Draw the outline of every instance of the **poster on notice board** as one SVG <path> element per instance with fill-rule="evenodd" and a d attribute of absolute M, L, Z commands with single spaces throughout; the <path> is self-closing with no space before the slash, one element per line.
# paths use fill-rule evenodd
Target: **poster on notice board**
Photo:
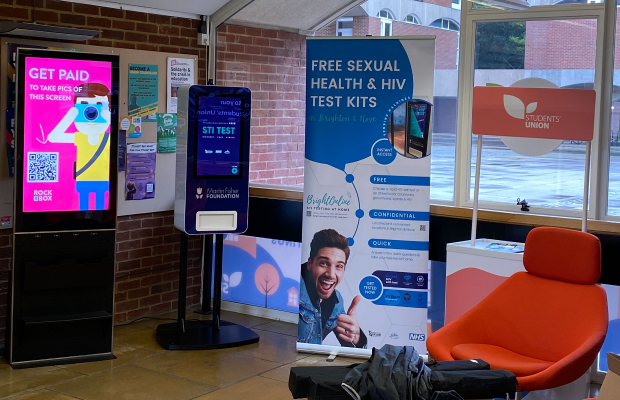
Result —
<path fill-rule="evenodd" d="M 128 112 L 129 116 L 138 116 L 142 117 L 142 122 L 156 122 L 156 114 L 158 111 L 158 65 L 134 64 L 129 64 L 128 101 Z"/>
<path fill-rule="evenodd" d="M 426 352 L 428 290 L 428 253 L 430 197 L 430 142 L 435 48 L 434 37 L 398 38 L 311 38 L 307 41 L 306 88 L 306 155 L 304 173 L 304 199 L 298 335 L 297 346 L 298 351 L 351 355 L 369 355 L 372 348 L 386 344 L 414 346 L 421 354 Z"/>
<path fill-rule="evenodd" d="M 125 200 L 138 200 L 151 199 L 155 197 L 156 148 L 156 143 L 131 143 L 127 145 L 126 156 L 125 198 Z"/>
<path fill-rule="evenodd" d="M 177 141 L 176 136 L 177 114 L 164 114 L 158 113 L 157 116 L 158 123 L 157 124 L 157 153 L 172 153 L 176 152 L 176 147 Z"/>
<path fill-rule="evenodd" d="M 193 85 L 195 81 L 194 74 L 194 59 L 178 58 L 169 57 L 167 64 L 167 113 L 177 113 L 177 100 L 179 87 L 189 85 Z"/>

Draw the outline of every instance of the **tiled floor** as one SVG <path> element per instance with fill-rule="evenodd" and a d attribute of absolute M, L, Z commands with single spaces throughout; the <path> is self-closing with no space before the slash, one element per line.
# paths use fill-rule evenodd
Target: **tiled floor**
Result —
<path fill-rule="evenodd" d="M 158 345 L 155 339 L 155 328 L 164 321 L 146 320 L 115 328 L 114 335 L 114 352 L 116 360 L 53 367 L 13 370 L 4 359 L 0 359 L 0 399 L 39 400 L 70 400 L 74 399 L 93 400 L 183 400 L 196 399 L 200 400 L 233 399 L 271 400 L 292 399 L 287 385 L 290 366 L 296 365 L 332 365 L 347 364 L 360 361 L 340 358 L 329 364 L 325 361 L 325 356 L 314 356 L 296 353 L 295 346 L 297 332 L 296 325 L 223 311 L 222 319 L 239 323 L 256 331 L 261 337 L 258 344 L 236 348 L 210 351 L 166 351 Z M 197 318 L 202 316 L 188 312 L 188 318 Z M 172 314 L 165 317 L 176 318 Z"/>
<path fill-rule="evenodd" d="M 225 400 L 277 400 L 292 399 L 287 385 L 290 367 L 300 365 L 344 365 L 360 361 L 338 357 L 333 363 L 326 363 L 326 357 L 296 353 L 295 348 L 297 325 L 223 311 L 222 318 L 251 328 L 261 336 L 259 343 L 243 347 L 209 351 L 166 351 L 158 345 L 155 339 L 155 328 L 164 321 L 146 320 L 115 328 L 114 336 L 116 360 L 29 369 L 13 370 L 4 359 L 0 357 L 0 399 L 23 400 L 179 400 Z M 199 315 L 188 312 L 188 318 L 206 318 Z M 599 387 L 593 386 L 592 390 L 596 396 Z M 176 318 L 175 313 L 163 317 Z"/>

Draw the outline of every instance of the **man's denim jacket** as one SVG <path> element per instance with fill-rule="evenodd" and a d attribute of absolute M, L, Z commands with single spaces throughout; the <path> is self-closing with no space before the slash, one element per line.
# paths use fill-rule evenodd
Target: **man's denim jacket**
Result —
<path fill-rule="evenodd" d="M 300 284 L 299 312 L 298 341 L 301 343 L 318 344 L 322 344 L 323 339 L 332 331 L 336 328 L 337 317 L 341 314 L 345 314 L 342 297 L 338 291 L 334 290 L 332 296 L 336 296 L 334 307 L 324 327 L 322 327 L 322 319 L 320 303 L 318 297 L 316 300 L 317 305 L 313 303 L 308 293 L 303 275 Z"/>

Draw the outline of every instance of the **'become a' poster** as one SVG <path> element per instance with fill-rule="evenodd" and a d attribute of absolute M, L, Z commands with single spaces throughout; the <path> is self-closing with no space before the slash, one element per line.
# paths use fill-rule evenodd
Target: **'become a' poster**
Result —
<path fill-rule="evenodd" d="M 155 122 L 158 109 L 158 65 L 134 64 L 129 64 L 128 104 L 128 112 L 129 116 L 141 116 L 144 122 Z"/>

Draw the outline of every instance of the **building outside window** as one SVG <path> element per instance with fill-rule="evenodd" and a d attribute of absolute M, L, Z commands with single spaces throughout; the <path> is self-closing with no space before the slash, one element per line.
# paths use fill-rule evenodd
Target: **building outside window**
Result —
<path fill-rule="evenodd" d="M 432 22 L 429 26 L 447 30 L 455 31 L 459 31 L 460 30 L 459 26 L 455 21 L 445 18 L 441 18 Z"/>
<path fill-rule="evenodd" d="M 410 14 L 405 17 L 404 22 L 410 23 L 418 25 L 421 25 L 420 19 L 414 14 Z"/>
<path fill-rule="evenodd" d="M 394 19 L 394 14 L 390 11 L 386 9 L 381 9 L 377 15 L 377 16 L 381 18 L 381 25 L 380 36 L 392 36 L 392 22 L 395 18 Z"/>
<path fill-rule="evenodd" d="M 354 18 L 351 17 L 347 18 L 341 18 L 337 20 L 336 27 L 336 36 L 352 36 L 353 34 L 353 19 Z"/>

